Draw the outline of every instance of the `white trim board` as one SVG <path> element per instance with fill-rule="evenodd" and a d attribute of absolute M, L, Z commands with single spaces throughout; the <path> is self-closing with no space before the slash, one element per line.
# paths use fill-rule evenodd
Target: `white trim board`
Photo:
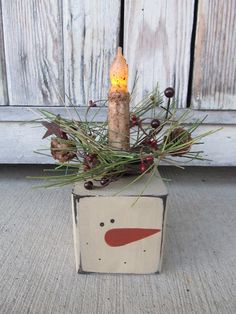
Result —
<path fill-rule="evenodd" d="M 14 122 L 29 121 L 34 120 L 38 117 L 37 110 L 42 109 L 50 111 L 63 116 L 72 117 L 75 119 L 79 119 L 73 107 L 46 107 L 30 107 L 2 106 L 0 109 L 0 122 L 7 122 L 5 121 Z M 236 110 L 192 110 L 191 116 L 195 116 L 187 121 L 190 123 L 197 119 L 203 119 L 207 114 L 207 119 L 202 123 L 207 124 L 217 124 L 221 125 L 228 124 L 236 124 Z M 92 108 L 90 112 L 92 116 L 96 113 L 96 121 L 101 122 L 105 120 L 107 115 L 107 108 Z M 80 107 L 76 107 L 82 119 L 83 119 L 88 107 L 82 106 Z M 184 112 L 190 109 L 178 109 L 176 113 L 181 116 Z"/>
<path fill-rule="evenodd" d="M 39 155 L 33 152 L 38 149 L 41 148 L 49 147 L 49 139 L 45 140 L 42 140 L 42 135 L 44 134 L 45 130 L 36 124 L 25 124 L 17 122 L 0 122 L 0 132 L 2 135 L 0 138 L 0 145 L 1 149 L 0 158 L 0 163 L 17 164 L 35 164 L 33 163 L 44 164 L 53 163 L 52 158 Z M 195 161 L 187 164 L 189 165 L 208 166 L 236 166 L 236 125 L 222 125 L 223 129 L 220 131 L 206 138 L 204 144 L 197 147 L 204 150 L 208 156 L 206 156 L 213 161 Z M 216 129 L 217 125 L 202 125 L 199 130 L 199 132 L 205 132 L 209 130 Z"/>

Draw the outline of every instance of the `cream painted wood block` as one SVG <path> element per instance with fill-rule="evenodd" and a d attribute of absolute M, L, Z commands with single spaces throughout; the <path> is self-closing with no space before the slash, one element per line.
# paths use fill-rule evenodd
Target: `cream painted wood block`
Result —
<path fill-rule="evenodd" d="M 148 175 L 136 182 L 122 191 L 122 189 L 134 179 L 134 177 L 127 177 L 111 184 L 107 187 L 90 191 L 85 190 L 82 183 L 76 184 L 72 194 L 72 206 L 73 222 L 74 244 L 75 248 L 76 270 L 80 273 L 88 272 L 105 273 L 124 273 L 143 274 L 156 273 L 160 272 L 163 250 L 163 245 L 165 228 L 166 206 L 167 190 L 160 177 L 154 177 L 140 198 L 137 197 L 143 190 L 148 178 Z"/>

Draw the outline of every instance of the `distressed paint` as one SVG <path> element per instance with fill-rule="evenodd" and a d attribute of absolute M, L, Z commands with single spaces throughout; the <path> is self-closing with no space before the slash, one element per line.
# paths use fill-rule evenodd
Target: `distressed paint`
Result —
<path fill-rule="evenodd" d="M 141 0 L 137 1 L 127 0 L 125 4 L 124 47 L 124 53 L 129 65 L 129 82 L 130 90 L 133 84 L 136 72 L 138 72 L 138 80 L 135 91 L 137 96 L 136 101 L 140 100 L 146 93 L 151 92 L 158 82 L 162 91 L 169 86 L 175 87 L 177 102 L 179 108 L 185 108 L 188 88 L 190 61 L 190 50 L 192 31 L 194 7 L 194 0 L 164 0 L 160 1 L 146 0 Z"/>
<path fill-rule="evenodd" d="M 64 80 L 63 69 L 64 65 L 63 58 L 62 12 L 61 4 L 61 0 L 42 0 L 38 1 L 26 0 L 21 0 L 17 1 L 11 0 L 2 0 L 2 10 L 6 63 L 9 100 L 10 105 L 22 106 L 30 104 L 34 106 L 53 105 L 58 104 L 58 90 L 64 96 Z"/>
<path fill-rule="evenodd" d="M 75 243 L 79 241 L 80 252 L 77 249 L 78 245 L 76 245 L 76 260 L 80 259 L 80 267 L 79 272 L 117 273 L 154 273 L 160 271 L 161 252 L 163 231 L 163 215 L 164 211 L 163 200 L 158 197 L 147 197 L 143 196 L 134 204 L 138 196 L 103 196 L 101 191 L 101 195 L 96 197 L 86 197 L 80 198 L 76 205 L 78 221 L 77 226 L 77 235 L 79 232 L 79 239 L 75 238 Z M 116 232 L 116 245 L 114 245 L 114 237 L 108 241 L 108 236 L 112 231 L 119 229 L 119 233 Z M 108 188 L 112 190 L 112 184 Z M 132 232 L 132 237 L 129 233 Z M 158 184 L 156 188 L 158 191 Z"/>
<path fill-rule="evenodd" d="M 4 41 L 3 29 L 2 12 L 2 5 L 0 1 L 0 106 L 7 105 L 8 105 L 8 101 L 7 84 L 6 75 L 5 60 Z"/>
<path fill-rule="evenodd" d="M 88 1 L 76 0 L 64 0 L 63 5 L 64 44 L 64 59 L 65 65 L 64 69 L 65 77 L 65 90 L 68 96 L 67 103 L 86 105 L 90 98 L 94 100 L 107 98 L 109 86 L 109 68 L 118 46 L 120 19 L 120 0 L 92 0 Z"/>
<path fill-rule="evenodd" d="M 52 162 L 52 158 L 35 155 L 32 151 L 41 146 L 46 146 L 47 142 L 41 142 L 41 130 L 21 125 L 16 121 L 33 120 L 36 116 L 26 107 L 45 106 L 48 110 L 53 104 L 56 113 L 67 114 L 64 108 L 60 108 L 61 102 L 54 87 L 63 94 L 65 89 L 73 103 L 84 103 L 89 98 L 105 98 L 109 86 L 108 75 L 110 63 L 118 45 L 120 14 L 120 1 L 46 0 L 39 1 L 23 0 L 2 0 L 2 12 L 0 18 L 0 121 L 5 122 L 0 125 L 1 132 L 9 131 L 0 142 L 4 149 L 0 155 L 0 163 L 43 163 Z M 234 18 L 235 4 L 234 0 L 210 2 L 199 0 L 198 26 L 196 39 L 193 96 L 193 108 L 209 108 L 209 111 L 195 111 L 196 117 L 201 119 L 207 114 L 209 115 L 201 130 L 210 130 L 214 124 L 226 125 L 224 130 L 205 140 L 204 148 L 212 161 L 199 162 L 194 160 L 194 165 L 235 165 L 235 137 L 236 111 L 220 111 L 219 109 L 235 109 L 235 68 L 234 47 L 235 37 Z M 125 5 L 125 20 L 124 41 L 125 53 L 129 60 L 131 86 L 137 65 L 144 78 L 138 83 L 138 91 L 149 90 L 149 86 L 156 81 L 156 74 L 160 80 L 163 88 L 177 80 L 180 84 L 176 89 L 178 99 L 184 99 L 186 95 L 187 71 L 188 73 L 190 36 L 192 29 L 193 1 L 179 1 L 163 0 L 159 1 L 143 0 L 138 1 L 126 0 Z M 105 108 L 96 115 L 97 121 L 103 121 L 108 114 Z M 79 109 L 84 117 L 86 108 Z M 73 116 L 74 108 L 67 112 Z M 177 106 L 181 107 L 184 102 L 179 102 Z M 48 68 L 51 72 L 51 79 L 48 74 Z M 219 110 L 210 113 L 211 109 Z M 181 116 L 183 109 L 178 111 Z M 173 23 L 164 23 L 169 20 Z M 139 52 L 143 54 L 141 59 Z M 48 84 L 52 78 L 52 84 Z"/>
<path fill-rule="evenodd" d="M 198 109 L 210 109 L 214 110 L 221 109 L 236 109 L 236 61 L 235 54 L 236 32 L 236 14 L 236 0 L 216 0 L 212 1 L 204 0 L 199 0 L 199 4 L 198 13 L 194 60 L 194 65 L 192 107 Z"/>
<path fill-rule="evenodd" d="M 75 264 L 76 270 L 77 272 L 79 268 L 80 270 L 80 258 L 76 252 L 80 252 L 79 239 L 79 232 L 77 224 L 78 224 L 78 218 L 77 216 L 76 201 L 77 203 L 76 199 L 72 193 L 71 197 L 72 213 L 73 235 L 74 243 L 75 260 Z"/>

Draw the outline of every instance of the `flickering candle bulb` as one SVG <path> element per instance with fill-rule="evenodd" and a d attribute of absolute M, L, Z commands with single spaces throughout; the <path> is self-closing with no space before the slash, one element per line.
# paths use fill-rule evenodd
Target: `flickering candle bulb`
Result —
<path fill-rule="evenodd" d="M 128 66 L 125 59 L 122 54 L 122 48 L 118 46 L 118 51 L 116 56 L 111 66 L 110 71 L 110 78 L 111 84 L 110 93 L 118 92 L 127 93 L 128 73 Z"/>
<path fill-rule="evenodd" d="M 128 66 L 125 59 L 122 54 L 122 48 L 119 46 L 117 54 L 111 66 L 110 71 L 110 77 L 111 85 L 109 93 L 108 118 L 108 131 L 109 145 L 114 148 L 122 150 L 129 150 L 130 146 L 130 118 L 129 107 L 130 97 L 127 86 L 128 80 Z"/>

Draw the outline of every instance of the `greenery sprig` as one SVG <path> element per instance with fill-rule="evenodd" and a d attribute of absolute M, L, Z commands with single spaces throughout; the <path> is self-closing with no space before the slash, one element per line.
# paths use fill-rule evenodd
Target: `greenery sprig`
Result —
<path fill-rule="evenodd" d="M 76 182 L 83 181 L 85 189 L 101 188 L 120 178 L 125 175 L 135 175 L 133 182 L 135 182 L 148 172 L 152 177 L 157 171 L 161 160 L 181 168 L 176 158 L 177 156 L 189 161 L 194 160 L 205 160 L 202 150 L 193 150 L 194 145 L 198 144 L 205 137 L 216 131 L 209 131 L 195 136 L 194 134 L 205 118 L 202 120 L 197 120 L 186 128 L 186 121 L 189 117 L 190 111 L 185 111 L 180 117 L 176 115 L 176 107 L 174 97 L 174 89 L 170 87 L 161 94 L 157 87 L 138 104 L 131 108 L 130 121 L 130 136 L 131 146 L 129 151 L 121 151 L 113 148 L 108 145 L 108 134 L 107 121 L 100 123 L 96 122 L 96 116 L 100 109 L 107 106 L 107 100 L 89 101 L 84 121 L 80 118 L 79 109 L 74 108 L 76 112 L 78 119 L 72 119 L 64 118 L 42 109 L 40 110 L 41 122 L 47 131 L 44 137 L 51 136 L 51 155 L 57 162 L 55 169 L 44 170 L 54 172 L 54 175 L 43 176 L 38 178 L 46 181 L 43 187 L 50 187 L 54 186 L 59 187 Z M 96 106 L 96 111 L 91 119 L 90 114 Z M 166 97 L 168 105 L 164 105 Z M 44 154 L 41 149 L 37 153 Z"/>

